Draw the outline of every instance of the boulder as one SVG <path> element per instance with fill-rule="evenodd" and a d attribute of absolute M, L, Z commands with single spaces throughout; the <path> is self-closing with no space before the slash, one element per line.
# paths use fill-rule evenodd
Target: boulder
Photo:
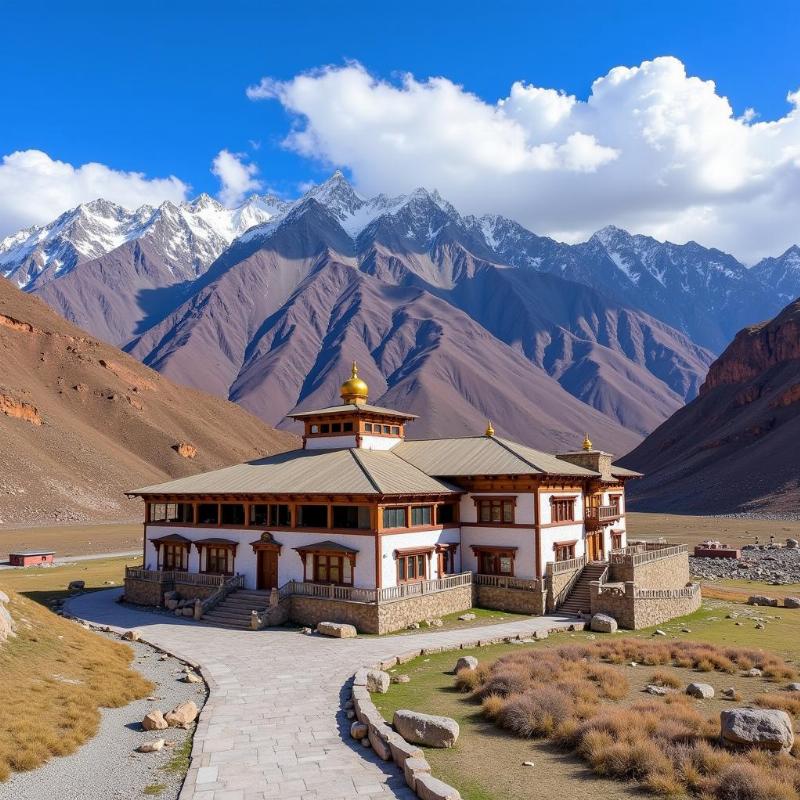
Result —
<path fill-rule="evenodd" d="M 157 752 L 164 748 L 165 740 L 162 738 L 146 742 L 144 742 L 136 748 L 137 752 L 146 753 Z"/>
<path fill-rule="evenodd" d="M 358 721 L 354 721 L 351 725 L 350 730 L 350 734 L 353 739 L 360 740 L 367 736 L 368 732 L 368 726 L 363 723 Z"/>
<path fill-rule="evenodd" d="M 131 629 L 122 634 L 122 639 L 127 641 L 136 642 L 141 640 L 141 632 L 135 629 Z"/>
<path fill-rule="evenodd" d="M 715 691 L 713 687 L 707 683 L 693 682 L 688 685 L 686 689 L 687 694 L 693 697 L 703 699 L 709 699 L 714 697 Z"/>
<path fill-rule="evenodd" d="M 800 682 L 791 682 L 793 683 L 789 683 L 786 687 L 786 690 L 792 692 L 800 692 Z"/>
<path fill-rule="evenodd" d="M 419 777 L 426 774 L 430 774 L 431 768 L 427 761 L 423 756 L 418 758 L 411 758 L 407 759 L 403 767 L 405 779 L 407 784 L 412 791 L 416 789 L 416 782 Z"/>
<path fill-rule="evenodd" d="M 737 695 L 737 690 L 733 687 L 729 687 L 724 689 L 723 689 L 721 693 L 724 698 L 731 699 L 735 699 Z"/>
<path fill-rule="evenodd" d="M 751 605 L 777 607 L 778 605 L 778 600 L 770 597 L 755 595 L 748 597 L 747 604 Z"/>
<path fill-rule="evenodd" d="M 186 683 L 190 683 L 194 684 L 201 683 L 202 679 L 194 672 L 187 671 L 182 677 L 181 680 Z"/>
<path fill-rule="evenodd" d="M 179 592 L 172 590 L 173 591 L 168 591 L 164 593 L 163 597 L 165 602 L 172 600 L 179 600 L 180 598 Z"/>
<path fill-rule="evenodd" d="M 173 611 L 177 609 L 179 604 L 179 600 L 174 598 L 165 600 L 165 607 L 169 610 Z"/>
<path fill-rule="evenodd" d="M 645 687 L 644 691 L 651 695 L 662 696 L 669 694 L 669 690 L 667 687 L 651 684 Z"/>
<path fill-rule="evenodd" d="M 391 677 L 391 682 L 395 684 L 402 684 L 409 683 L 411 679 L 409 675 L 405 674 L 399 674 Z"/>
<path fill-rule="evenodd" d="M 194 616 L 194 609 L 190 606 L 185 606 L 181 611 L 181 615 L 188 618 Z"/>
<path fill-rule="evenodd" d="M 799 544 L 797 539 L 787 538 L 786 541 L 786 549 L 797 549 Z"/>
<path fill-rule="evenodd" d="M 461 795 L 456 789 L 432 776 L 430 773 L 424 773 L 416 778 L 415 792 L 420 800 L 461 800 Z"/>
<path fill-rule="evenodd" d="M 386 693 L 390 687 L 391 677 L 388 673 L 375 669 L 361 669 L 356 674 L 354 681 L 354 685 L 359 686 L 363 686 L 371 693 Z"/>
<path fill-rule="evenodd" d="M 453 746 L 456 742 L 460 733 L 458 724 L 455 720 L 442 716 L 430 715 L 405 709 L 400 709 L 394 713 L 393 724 L 396 731 L 408 742 L 438 748 L 448 748 Z"/>
<path fill-rule="evenodd" d="M 721 712 L 721 737 L 724 742 L 736 745 L 753 746 L 775 751 L 789 751 L 794 743 L 792 720 L 785 711 L 765 709 L 737 708 Z"/>
<path fill-rule="evenodd" d="M 744 674 L 749 677 L 760 677 L 763 675 L 762 670 L 754 667 L 744 672 Z"/>
<path fill-rule="evenodd" d="M 476 615 L 473 613 L 465 613 L 467 614 L 460 615 L 457 620 L 464 621 L 471 621 L 475 619 L 476 619 Z"/>
<path fill-rule="evenodd" d="M 783 604 L 785 608 L 797 609 L 800 608 L 800 598 L 796 597 L 786 597 Z"/>
<path fill-rule="evenodd" d="M 389 742 L 390 738 L 396 735 L 389 726 L 385 723 L 381 717 L 379 723 L 375 724 L 371 722 L 368 725 L 368 737 L 371 747 L 378 756 L 385 761 L 390 761 L 392 757 Z"/>
<path fill-rule="evenodd" d="M 596 614 L 592 616 L 590 623 L 590 630 L 595 632 L 612 633 L 616 632 L 618 629 L 617 621 L 611 616 L 604 614 Z"/>
<path fill-rule="evenodd" d="M 389 744 L 393 761 L 397 764 L 399 768 L 404 770 L 406 761 L 413 758 L 425 758 L 422 750 L 415 745 L 408 743 L 399 734 L 394 734 L 389 740 Z"/>
<path fill-rule="evenodd" d="M 154 710 L 145 715 L 141 723 L 144 730 L 148 731 L 157 730 L 162 730 L 168 728 L 168 724 L 159 708 Z"/>
<path fill-rule="evenodd" d="M 454 670 L 456 674 L 462 669 L 466 670 L 473 671 L 478 667 L 478 659 L 472 656 L 462 656 L 457 661 Z"/>
<path fill-rule="evenodd" d="M 352 625 L 343 623 L 327 622 L 320 622 L 316 627 L 317 633 L 336 638 L 355 638 L 357 635 L 357 629 Z"/>
<path fill-rule="evenodd" d="M 85 589 L 85 581 L 81 580 L 73 580 L 68 585 L 68 591 L 77 591 Z"/>
<path fill-rule="evenodd" d="M 198 713 L 198 709 L 195 703 L 191 700 L 180 704 L 165 715 L 165 719 L 170 727 L 176 727 L 187 728 L 197 717 Z"/>

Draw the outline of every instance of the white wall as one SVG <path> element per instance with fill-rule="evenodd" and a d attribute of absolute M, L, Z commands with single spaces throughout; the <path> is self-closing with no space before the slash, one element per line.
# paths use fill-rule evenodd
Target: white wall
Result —
<path fill-rule="evenodd" d="M 404 440 L 400 437 L 380 436 L 374 436 L 367 434 L 361 435 L 361 449 L 374 450 L 390 450 Z"/>
<path fill-rule="evenodd" d="M 477 507 L 474 500 L 483 496 L 494 497 L 500 496 L 516 498 L 515 519 L 516 524 L 535 524 L 534 509 L 535 495 L 531 493 L 488 492 L 470 493 L 462 496 L 460 510 L 462 522 L 477 522 Z"/>
<path fill-rule="evenodd" d="M 306 438 L 305 450 L 323 449 L 339 449 L 354 448 L 356 445 L 356 439 L 355 435 L 338 435 L 334 436 L 315 436 Z"/>
<path fill-rule="evenodd" d="M 547 524 L 552 522 L 552 513 L 551 498 L 568 497 L 573 497 L 577 495 L 575 502 L 575 521 L 583 521 L 584 515 L 584 497 L 582 491 L 545 491 L 540 494 L 540 520 L 541 524 Z"/>
<path fill-rule="evenodd" d="M 445 544 L 459 543 L 461 536 L 458 528 L 440 528 L 432 530 L 394 534 L 384 534 L 381 538 L 381 556 L 382 588 L 397 586 L 397 565 L 394 551 L 417 547 L 424 548 L 433 547 L 437 544 Z M 441 577 L 438 572 L 438 555 L 434 552 L 429 556 L 427 576 L 431 579 L 437 579 Z M 461 546 L 456 550 L 455 563 L 457 573 L 464 570 L 461 565 Z"/>
<path fill-rule="evenodd" d="M 471 527 L 467 526 L 462 527 L 461 540 L 462 571 L 470 570 L 474 572 L 478 572 L 478 561 L 472 550 L 471 545 L 480 545 L 496 547 L 516 547 L 515 562 L 515 576 L 523 578 L 537 578 L 535 566 L 535 532 L 532 525 L 530 529 L 508 528 Z"/>
<path fill-rule="evenodd" d="M 575 557 L 582 557 L 586 552 L 583 522 L 567 525 L 562 525 L 541 529 L 541 567 L 544 574 L 546 563 L 555 561 L 555 555 L 554 546 L 555 542 L 566 542 L 576 540 Z"/>

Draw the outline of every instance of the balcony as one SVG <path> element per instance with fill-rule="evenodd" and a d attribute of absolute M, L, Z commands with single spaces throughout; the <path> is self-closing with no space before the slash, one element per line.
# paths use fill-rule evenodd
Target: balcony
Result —
<path fill-rule="evenodd" d="M 620 519 L 621 515 L 618 505 L 608 505 L 606 506 L 590 506 L 585 508 L 585 524 L 587 529 L 592 530 L 600 529 L 605 525 L 612 524 Z"/>

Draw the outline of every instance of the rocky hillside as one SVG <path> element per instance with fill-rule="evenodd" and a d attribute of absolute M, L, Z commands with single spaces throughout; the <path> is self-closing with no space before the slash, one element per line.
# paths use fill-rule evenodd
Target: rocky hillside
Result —
<path fill-rule="evenodd" d="M 234 404 L 176 384 L 108 344 L 103 343 L 59 317 L 41 301 L 16 289 L 6 280 L 0 279 L 0 516 L 0 526 L 140 519 L 140 501 L 125 499 L 124 490 L 206 470 L 296 446 L 298 440 L 288 433 L 276 431 Z"/>
<path fill-rule="evenodd" d="M 743 329 L 711 368 L 697 398 L 666 421 L 621 462 L 626 466 L 646 473 L 646 477 L 629 485 L 632 507 L 643 510 L 695 513 L 722 513 L 753 510 L 797 514 L 800 507 L 800 462 L 796 450 L 800 437 L 800 300 L 796 300 L 770 321 Z"/>

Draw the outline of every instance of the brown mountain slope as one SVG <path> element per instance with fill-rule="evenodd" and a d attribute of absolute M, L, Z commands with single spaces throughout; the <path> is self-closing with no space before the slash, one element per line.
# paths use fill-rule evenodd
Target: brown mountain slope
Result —
<path fill-rule="evenodd" d="M 645 472 L 647 477 L 630 485 L 631 502 L 637 510 L 669 511 L 693 513 L 722 513 L 746 510 L 798 513 L 800 502 L 800 300 L 794 301 L 772 320 L 742 330 L 713 366 L 697 398 L 675 414 L 621 461 L 625 466 Z"/>
<path fill-rule="evenodd" d="M 123 492 L 134 487 L 206 470 L 296 446 L 298 440 L 290 434 L 274 430 L 233 403 L 176 384 L 109 345 L 97 341 L 56 314 L 41 301 L 16 289 L 6 280 L 0 279 L 0 510 L 0 526 L 135 519 L 139 516 L 138 501 L 124 499 Z M 181 457 L 175 448 L 183 441 L 198 449 L 194 458 Z"/>

